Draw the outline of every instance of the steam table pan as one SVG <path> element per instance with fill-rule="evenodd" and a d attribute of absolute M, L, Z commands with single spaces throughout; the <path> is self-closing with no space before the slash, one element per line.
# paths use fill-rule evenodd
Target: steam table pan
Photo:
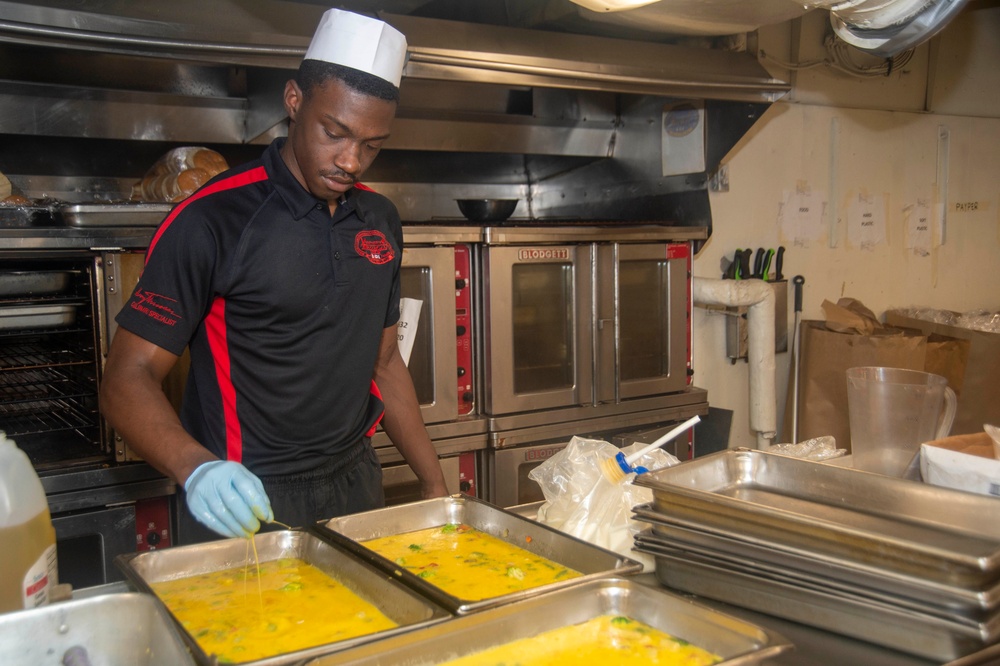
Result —
<path fill-rule="evenodd" d="M 626 616 L 720 655 L 724 659 L 719 666 L 745 666 L 756 664 L 789 650 L 792 646 L 780 635 L 663 590 L 619 578 L 593 579 L 581 585 L 526 599 L 507 605 L 459 617 L 438 625 L 307 662 L 309 666 L 409 666 L 434 664 L 608 614 Z"/>
<path fill-rule="evenodd" d="M 257 666 L 273 666 L 300 663 L 309 658 L 433 624 L 448 619 L 448 613 L 401 584 L 336 546 L 302 530 L 286 530 L 256 534 L 254 539 L 259 561 L 263 562 L 284 558 L 297 558 L 311 564 L 345 585 L 359 596 L 373 604 L 399 626 L 393 629 L 253 661 L 239 663 Z M 156 595 L 150 584 L 183 577 L 244 566 L 247 561 L 248 544 L 246 539 L 235 538 L 206 543 L 118 556 L 115 561 L 130 583 L 140 591 Z M 193 636 L 172 616 L 198 665 L 217 666 L 217 660 L 201 648 Z"/>
<path fill-rule="evenodd" d="M 984 589 L 978 590 L 951 585 L 887 569 L 882 569 L 832 556 L 778 544 L 769 544 L 758 539 L 740 534 L 729 534 L 701 528 L 691 523 L 655 512 L 647 505 L 640 505 L 633 508 L 635 518 L 651 525 L 651 529 L 636 536 L 637 544 L 640 540 L 711 555 L 721 559 L 734 558 L 743 563 L 807 574 L 831 586 L 872 594 L 882 592 L 918 602 L 922 605 L 936 606 L 945 611 L 973 617 L 1000 608 L 1000 583 L 995 583 Z"/>
<path fill-rule="evenodd" d="M 455 495 L 448 497 L 421 501 L 341 517 L 318 523 L 312 528 L 321 536 L 356 554 L 453 613 L 460 615 L 478 611 L 560 589 L 579 585 L 589 580 L 615 575 L 619 576 L 642 572 L 642 564 L 470 496 Z M 581 577 L 481 600 L 462 599 L 443 590 L 364 546 L 361 541 L 441 526 L 448 524 L 465 524 L 525 550 L 580 572 Z"/>
<path fill-rule="evenodd" d="M 179 633 L 160 604 L 151 596 L 130 592 L 103 595 L 54 603 L 34 609 L 0 614 L 0 664 L 7 666 L 39 666 L 92 663 L 96 666 L 182 666 L 195 663 Z M 79 655 L 81 649 L 88 661 L 66 659 L 67 653 Z"/>
<path fill-rule="evenodd" d="M 772 579 L 728 564 L 722 565 L 673 548 L 643 546 L 642 550 L 653 555 L 656 563 L 656 578 L 668 587 L 739 606 L 856 638 L 911 654 L 945 662 L 976 652 L 1000 639 L 1000 617 L 995 613 L 983 621 L 952 620 L 817 586 Z"/>
<path fill-rule="evenodd" d="M 137 203 L 76 204 L 61 206 L 57 209 L 57 215 L 65 224 L 80 227 L 139 226 L 158 226 L 172 209 L 175 204 L 165 203 Z"/>
<path fill-rule="evenodd" d="M 636 477 L 635 484 L 653 490 L 652 510 L 706 529 L 745 535 L 769 544 L 789 546 L 969 589 L 982 589 L 1000 581 L 1000 521 L 984 519 L 1000 512 L 1000 499 L 759 451 L 734 448 Z"/>

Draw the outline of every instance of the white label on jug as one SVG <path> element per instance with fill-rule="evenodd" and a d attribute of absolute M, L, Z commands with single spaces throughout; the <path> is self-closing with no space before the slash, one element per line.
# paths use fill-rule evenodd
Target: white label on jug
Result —
<path fill-rule="evenodd" d="M 53 544 L 46 549 L 32 566 L 28 570 L 24 578 L 22 589 L 23 595 L 24 608 L 28 609 L 48 604 L 50 590 L 57 581 L 57 563 L 56 546 Z"/>

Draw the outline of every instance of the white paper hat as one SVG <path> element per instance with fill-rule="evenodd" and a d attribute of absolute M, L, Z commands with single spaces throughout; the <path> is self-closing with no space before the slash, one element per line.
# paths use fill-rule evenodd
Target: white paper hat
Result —
<path fill-rule="evenodd" d="M 383 21 L 346 11 L 331 8 L 322 16 L 304 59 L 314 59 L 341 65 L 369 73 L 399 86 L 406 58 L 407 44 L 404 35 Z"/>

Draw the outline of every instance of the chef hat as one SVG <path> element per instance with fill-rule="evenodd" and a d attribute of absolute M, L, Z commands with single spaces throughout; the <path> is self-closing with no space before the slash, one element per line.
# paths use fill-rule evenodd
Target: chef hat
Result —
<path fill-rule="evenodd" d="M 324 61 L 344 66 L 372 74 L 399 87 L 406 56 L 407 46 L 405 38 L 398 30 L 380 20 L 337 9 L 330 9 L 323 14 L 304 58 Z"/>

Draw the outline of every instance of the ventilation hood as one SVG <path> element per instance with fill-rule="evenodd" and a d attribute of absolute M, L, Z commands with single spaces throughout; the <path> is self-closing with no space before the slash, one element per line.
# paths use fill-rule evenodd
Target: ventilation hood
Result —
<path fill-rule="evenodd" d="M 789 85 L 771 77 L 752 55 L 742 52 L 389 13 L 380 16 L 407 35 L 409 55 L 394 132 L 365 180 L 381 182 L 409 217 L 431 217 L 452 209 L 458 196 L 515 196 L 529 203 L 529 217 L 670 220 L 685 225 L 710 226 L 706 183 L 722 159 L 771 104 L 789 90 Z M 0 172 L 41 175 L 55 171 L 48 156 L 59 155 L 59 172 L 78 171 L 133 177 L 143 171 L 167 145 L 197 144 L 215 146 L 233 162 L 258 155 L 261 146 L 287 131 L 280 91 L 302 57 L 326 4 L 277 0 L 175 0 L 157 3 L 122 0 L 0 0 Z M 381 4 L 401 9 L 399 1 Z"/>

